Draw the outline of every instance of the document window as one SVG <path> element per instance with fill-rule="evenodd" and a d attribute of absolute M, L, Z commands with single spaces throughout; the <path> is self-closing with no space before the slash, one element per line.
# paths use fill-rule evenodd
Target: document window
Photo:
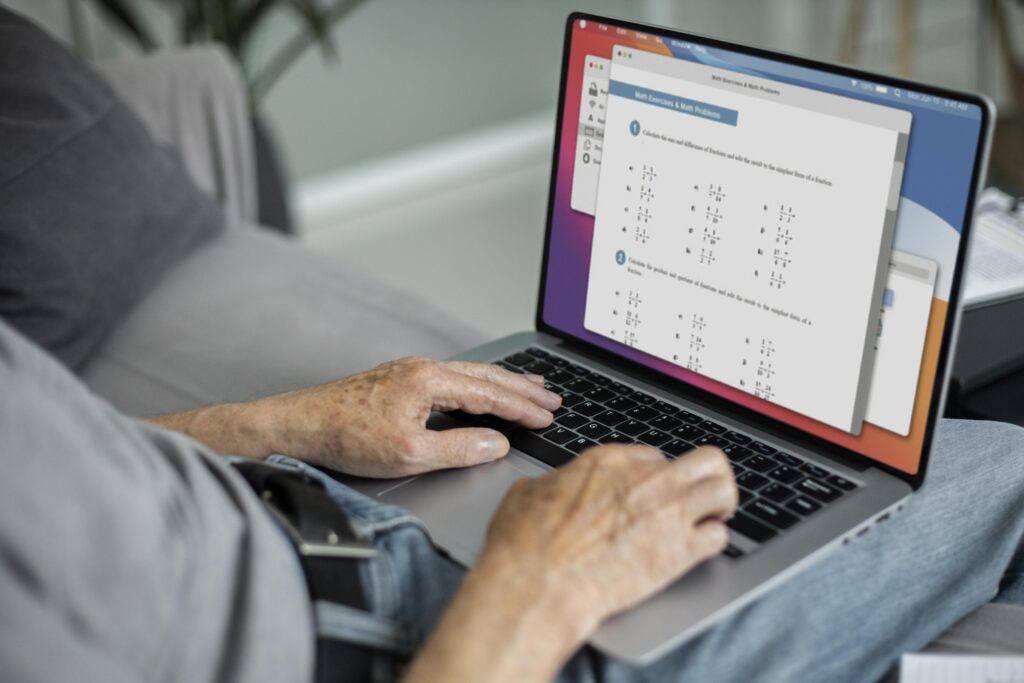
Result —
<path fill-rule="evenodd" d="M 908 112 L 617 45 L 608 70 L 607 97 L 584 325 L 587 329 L 851 433 L 858 434 L 866 414 L 882 299 L 887 279 L 895 217 L 911 120 Z"/>

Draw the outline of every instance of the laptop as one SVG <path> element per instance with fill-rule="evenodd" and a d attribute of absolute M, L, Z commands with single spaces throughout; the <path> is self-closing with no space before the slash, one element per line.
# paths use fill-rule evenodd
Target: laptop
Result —
<path fill-rule="evenodd" d="M 501 462 L 386 482 L 358 482 L 358 489 L 421 516 L 437 544 L 463 565 L 472 565 L 482 548 L 489 519 L 510 485 L 519 478 L 540 476 L 599 443 L 641 443 L 661 450 L 669 460 L 705 444 L 723 449 L 732 465 L 741 494 L 727 549 L 651 599 L 607 621 L 590 643 L 616 658 L 645 663 L 679 645 L 825 556 L 890 519 L 924 480 L 932 435 L 941 411 L 958 318 L 958 298 L 975 196 L 984 172 L 994 109 L 983 98 L 678 31 L 577 13 L 567 19 L 536 327 L 468 351 L 458 357 L 540 375 L 564 400 L 550 428 L 530 431 L 487 417 L 436 415 L 434 428 L 483 423 L 505 431 L 514 449 Z"/>

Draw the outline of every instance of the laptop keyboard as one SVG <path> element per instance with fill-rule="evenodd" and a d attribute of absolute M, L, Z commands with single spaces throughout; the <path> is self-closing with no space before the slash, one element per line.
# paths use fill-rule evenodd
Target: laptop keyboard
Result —
<path fill-rule="evenodd" d="M 516 448 L 554 467 L 563 466 L 588 447 L 607 443 L 644 444 L 660 449 L 667 459 L 673 459 L 699 446 L 717 446 L 727 454 L 741 495 L 737 513 L 727 524 L 732 530 L 759 545 L 772 540 L 857 488 L 858 484 L 828 470 L 719 423 L 645 393 L 534 346 L 493 362 L 513 372 L 544 375 L 546 388 L 562 396 L 562 405 L 556 412 L 552 426 L 530 431 L 489 416 L 460 415 L 463 420 L 501 429 Z M 736 559 L 745 553 L 731 542 L 723 554 Z"/>

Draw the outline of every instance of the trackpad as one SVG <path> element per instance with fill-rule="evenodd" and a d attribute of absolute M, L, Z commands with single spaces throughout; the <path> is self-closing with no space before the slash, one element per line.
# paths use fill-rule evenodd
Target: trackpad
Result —
<path fill-rule="evenodd" d="M 535 473 L 519 468 L 507 459 L 498 462 L 462 469 L 441 471 L 421 476 L 380 496 L 383 501 L 407 508 L 424 522 L 435 542 L 449 552 L 453 558 L 467 566 L 472 565 L 482 550 L 489 522 L 508 489 L 517 480 Z"/>

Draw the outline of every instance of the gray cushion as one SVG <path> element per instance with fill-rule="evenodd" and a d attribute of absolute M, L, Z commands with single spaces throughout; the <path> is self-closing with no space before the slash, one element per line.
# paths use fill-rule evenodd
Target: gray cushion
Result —
<path fill-rule="evenodd" d="M 0 316 L 73 368 L 80 368 L 114 326 L 174 262 L 221 229 L 224 217 L 214 201 L 195 187 L 172 150 L 157 144 L 137 117 L 113 93 L 105 81 L 44 32 L 17 15 L 0 7 L 0 166 Z"/>
<path fill-rule="evenodd" d="M 87 384 L 123 410 L 134 415 L 151 415 L 185 409 L 208 403 L 241 400 L 333 380 L 404 355 L 449 356 L 484 340 L 481 334 L 431 304 L 380 282 L 374 276 L 334 264 L 296 243 L 248 226 L 225 232 L 177 265 L 111 336 L 82 373 Z"/>

